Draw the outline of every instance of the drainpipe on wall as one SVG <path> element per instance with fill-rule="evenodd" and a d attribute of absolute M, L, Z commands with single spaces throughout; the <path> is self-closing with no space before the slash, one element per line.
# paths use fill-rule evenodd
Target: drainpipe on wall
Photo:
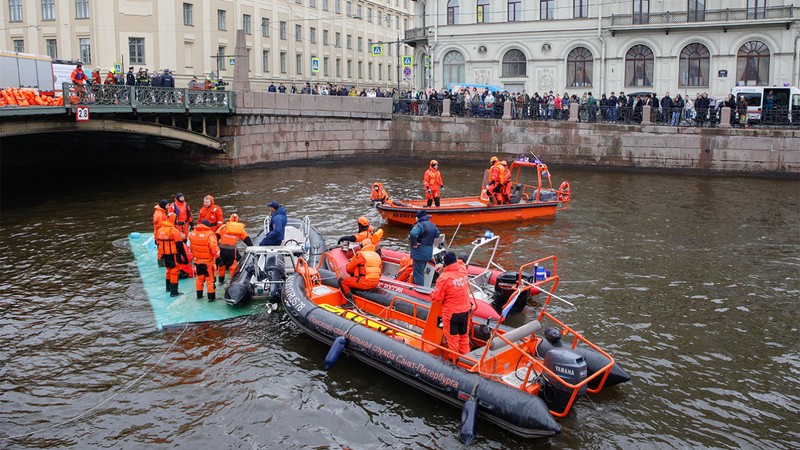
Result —
<path fill-rule="evenodd" d="M 793 85 L 800 88 L 800 32 L 798 32 L 795 42 L 795 47 L 794 66 L 793 73 L 794 71 L 793 81 Z"/>
<path fill-rule="evenodd" d="M 602 95 L 602 94 L 606 93 L 606 42 L 602 35 L 602 1 L 598 3 L 598 13 L 597 36 L 598 39 L 601 43 L 601 55 L 600 86 L 601 90 L 598 94 Z"/>
<path fill-rule="evenodd" d="M 435 75 L 436 71 L 435 54 L 434 52 L 438 45 L 438 29 L 439 7 L 439 1 L 435 0 L 434 28 L 434 43 L 430 46 L 431 68 L 431 84 L 430 88 L 435 90 L 436 82 L 435 83 L 436 78 Z"/>

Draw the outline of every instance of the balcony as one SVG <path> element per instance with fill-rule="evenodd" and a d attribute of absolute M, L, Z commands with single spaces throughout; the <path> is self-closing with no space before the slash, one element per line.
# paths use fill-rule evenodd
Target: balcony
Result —
<path fill-rule="evenodd" d="M 416 47 L 417 44 L 425 44 L 427 41 L 429 36 L 432 36 L 433 32 L 433 27 L 420 27 L 422 28 L 417 28 L 405 30 L 405 39 L 406 44 L 412 47 Z"/>
<path fill-rule="evenodd" d="M 761 25 L 770 23 L 787 24 L 787 28 L 795 19 L 792 5 L 761 8 L 736 8 L 713 10 L 654 13 L 634 15 L 611 15 L 611 31 L 656 28 L 661 28 L 665 25 L 670 25 L 674 28 L 691 28 L 699 26 L 719 25 L 720 26 L 757 24 Z"/>

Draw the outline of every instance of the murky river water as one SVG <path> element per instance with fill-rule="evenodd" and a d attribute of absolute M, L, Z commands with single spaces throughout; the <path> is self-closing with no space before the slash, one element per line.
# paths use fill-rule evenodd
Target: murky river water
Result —
<path fill-rule="evenodd" d="M 126 238 L 130 232 L 149 230 L 153 203 L 180 190 L 197 211 L 206 193 L 213 193 L 226 214 L 237 212 L 252 233 L 259 227 L 269 201 L 276 198 L 295 216 L 308 215 L 330 242 L 353 230 L 358 215 L 381 220 L 368 204 L 368 183 L 382 179 L 396 198 L 420 194 L 422 168 L 359 163 L 337 166 L 252 170 L 233 174 L 111 175 L 90 184 L 80 178 L 49 184 L 37 179 L 4 187 L 0 233 L 0 343 L 0 447 L 19 448 L 375 448 L 457 448 L 460 413 L 346 356 L 328 373 L 322 369 L 327 348 L 297 331 L 283 314 L 261 315 L 158 332 Z M 612 353 L 634 380 L 579 403 L 562 423 L 564 433 L 551 439 L 525 441 L 480 421 L 477 448 L 799 448 L 800 439 L 800 184 L 796 181 L 562 171 L 553 166 L 556 180 L 570 179 L 574 194 L 571 208 L 553 220 L 491 227 L 502 236 L 500 261 L 509 267 L 550 253 L 559 256 L 560 295 L 577 305 L 555 304 L 553 311 Z M 474 194 L 483 168 L 443 165 L 446 195 Z M 408 228 L 387 226 L 385 245 L 404 246 Z M 484 229 L 461 227 L 453 245 L 463 248 Z"/>

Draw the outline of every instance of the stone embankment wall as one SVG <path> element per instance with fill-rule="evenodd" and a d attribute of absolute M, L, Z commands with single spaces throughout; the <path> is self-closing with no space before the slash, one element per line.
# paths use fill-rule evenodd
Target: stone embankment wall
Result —
<path fill-rule="evenodd" d="M 800 177 L 800 129 L 738 129 L 675 127 L 550 122 L 474 119 L 455 117 L 419 117 L 392 115 L 392 99 L 295 95 L 249 92 L 238 96 L 237 115 L 229 119 L 223 134 L 229 139 L 228 154 L 215 161 L 214 165 L 238 168 L 261 166 L 293 161 L 343 159 L 358 157 L 372 159 L 385 158 L 402 161 L 436 159 L 485 163 L 491 154 L 507 159 L 532 152 L 553 164 L 572 167 L 738 174 L 754 176 Z"/>

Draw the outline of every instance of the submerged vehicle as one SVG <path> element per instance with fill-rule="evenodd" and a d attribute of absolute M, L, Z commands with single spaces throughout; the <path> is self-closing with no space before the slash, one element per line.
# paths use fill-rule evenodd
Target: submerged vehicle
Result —
<path fill-rule="evenodd" d="M 580 397 L 629 380 L 627 373 L 617 364 L 612 356 L 547 311 L 551 298 L 559 298 L 551 292 L 560 279 L 556 273 L 546 281 L 522 283 L 505 305 L 500 319 L 492 320 L 471 317 L 469 329 L 470 351 L 464 354 L 452 352 L 443 341 L 443 332 L 439 325 L 442 305 L 386 289 L 352 290 L 353 300 L 349 302 L 338 286 L 337 276 L 325 269 L 313 267 L 300 257 L 295 274 L 284 283 L 284 304 L 290 319 L 306 333 L 331 347 L 326 362 L 326 369 L 336 363 L 342 353 L 349 355 L 449 404 L 462 408 L 462 441 L 474 436 L 475 420 L 480 417 L 514 434 L 525 437 L 545 437 L 560 433 L 561 427 L 555 419 L 565 417 Z M 516 328 L 504 326 L 502 320 L 521 293 L 532 288 L 548 295 L 536 319 Z M 561 342 L 570 336 L 573 342 Z M 544 259 L 556 261 L 555 255 Z"/>
<path fill-rule="evenodd" d="M 267 298 L 272 308 L 276 309 L 281 297 L 282 285 L 287 276 L 293 272 L 298 258 L 302 257 L 313 264 L 317 264 L 327 248 L 322 235 L 311 225 L 309 217 L 302 219 L 288 218 L 284 233 L 284 239 L 280 246 L 249 246 L 244 249 L 242 259 L 239 263 L 229 285 L 225 290 L 224 300 L 231 306 L 243 306 L 255 298 Z M 259 242 L 269 228 L 269 215 L 264 222 L 264 229 L 259 234 L 254 242 Z"/>
<path fill-rule="evenodd" d="M 547 166 L 537 159 L 532 161 L 524 157 L 512 162 L 510 168 L 511 174 L 507 203 L 496 204 L 486 190 L 489 179 L 489 168 L 485 172 L 479 196 L 470 197 L 440 198 L 440 207 L 426 207 L 427 200 L 381 201 L 373 201 L 380 215 L 390 223 L 412 225 L 416 222 L 416 214 L 423 208 L 431 217 L 430 221 L 438 226 L 453 227 L 460 225 L 471 225 L 554 217 L 556 212 L 567 209 L 571 198 L 571 190 L 568 182 L 564 181 L 557 189 L 553 187 L 552 176 Z"/>

